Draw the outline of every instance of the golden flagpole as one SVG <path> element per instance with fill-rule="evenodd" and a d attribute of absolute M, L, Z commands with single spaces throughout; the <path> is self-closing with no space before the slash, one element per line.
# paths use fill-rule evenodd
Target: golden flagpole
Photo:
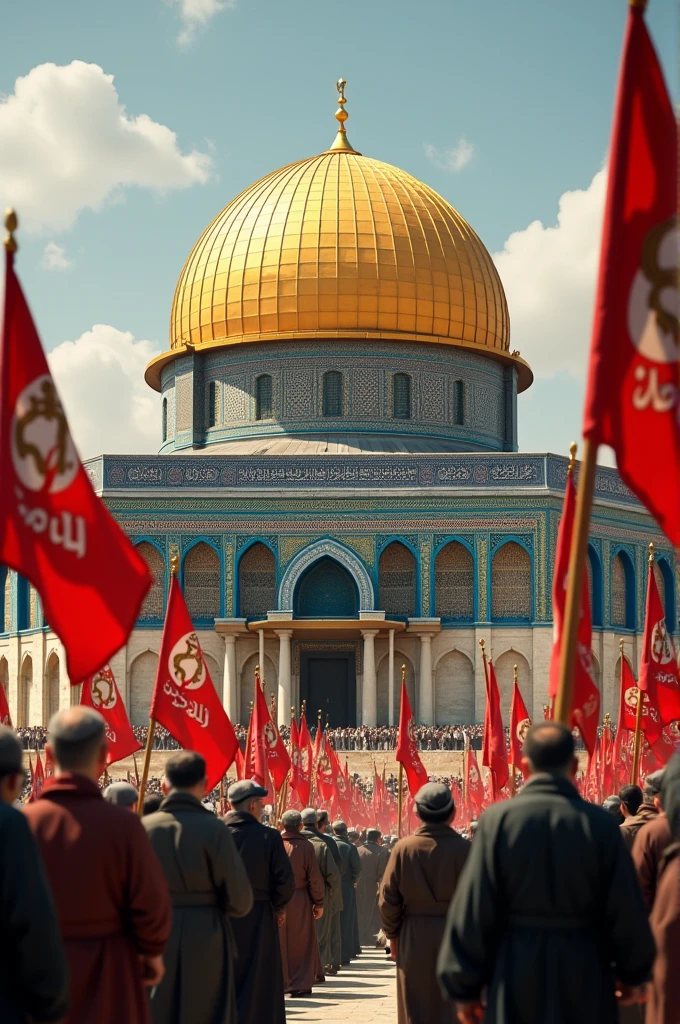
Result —
<path fill-rule="evenodd" d="M 578 630 L 581 608 L 581 601 L 587 551 L 590 518 L 593 496 L 598 445 L 585 438 L 578 485 L 575 517 L 571 542 L 565 611 L 561 641 L 560 678 L 554 709 L 554 719 L 570 727 L 573 702 L 574 674 L 576 662 Z"/>
<path fill-rule="evenodd" d="M 644 694 L 640 687 L 638 678 L 637 695 L 636 720 L 634 738 L 633 761 L 631 780 L 631 784 L 638 784 L 640 758 L 641 750 L 641 724 L 644 701 Z M 649 551 L 648 564 L 653 566 L 654 560 L 654 545 L 651 541 L 648 548 Z M 622 672 L 623 670 L 623 661 L 622 663 Z"/>

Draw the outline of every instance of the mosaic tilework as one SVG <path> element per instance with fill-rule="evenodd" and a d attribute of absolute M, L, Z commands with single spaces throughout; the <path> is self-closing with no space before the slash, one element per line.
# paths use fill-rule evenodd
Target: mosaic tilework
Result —
<path fill-rule="evenodd" d="M 352 415 L 359 416 L 363 418 L 378 418 L 381 412 L 380 403 L 380 379 L 378 374 L 364 369 L 355 369 L 352 373 L 352 392 L 351 405 Z"/>
<path fill-rule="evenodd" d="M 493 619 L 532 619 L 531 559 L 528 553 L 517 543 L 511 541 L 498 548 L 492 559 L 492 579 L 491 586 Z"/>
<path fill-rule="evenodd" d="M 257 542 L 247 550 L 239 561 L 239 615 L 249 617 L 266 617 L 267 612 L 276 608 L 276 568 L 274 555 L 266 545 Z"/>
<path fill-rule="evenodd" d="M 405 546 L 395 541 L 383 549 L 379 559 L 379 575 L 378 606 L 387 613 L 387 617 L 410 617 L 416 615 L 416 563 L 412 552 Z"/>
<path fill-rule="evenodd" d="M 250 416 L 252 403 L 250 396 L 247 391 L 247 385 L 244 377 L 236 377 L 224 385 L 225 393 L 225 414 L 227 423 L 237 422 L 245 419 Z"/>
<path fill-rule="evenodd" d="M 186 375 L 177 378 L 176 385 L 176 428 L 178 433 L 182 433 L 191 429 L 192 422 L 193 380 L 192 376 Z"/>
<path fill-rule="evenodd" d="M 188 552 L 184 559 L 182 570 L 184 597 L 192 620 L 211 620 L 220 615 L 221 607 L 220 591 L 221 579 L 221 565 L 219 555 L 208 543 L 198 543 Z"/>
<path fill-rule="evenodd" d="M 162 619 L 164 612 L 164 598 L 165 564 L 162 554 L 153 545 L 143 541 L 136 549 L 146 562 L 152 577 L 152 584 L 144 600 L 139 616 L 140 620 L 149 620 Z"/>
<path fill-rule="evenodd" d="M 328 538 L 324 538 L 312 544 L 306 549 L 300 552 L 287 566 L 279 585 L 279 599 L 277 607 L 284 609 L 293 608 L 293 596 L 297 582 L 308 567 L 320 558 L 326 555 L 334 559 L 346 568 L 354 578 L 359 592 L 361 610 L 372 610 L 376 607 L 372 581 L 362 561 L 352 552 L 339 543 Z"/>
<path fill-rule="evenodd" d="M 223 556 L 225 571 L 225 617 L 234 617 L 234 543 L 232 538 L 225 536 L 222 538 L 223 550 Z"/>
<path fill-rule="evenodd" d="M 375 540 L 371 535 L 359 536 L 349 536 L 343 535 L 338 537 L 341 542 L 356 551 L 368 567 L 373 567 L 375 560 Z"/>
<path fill-rule="evenodd" d="M 478 575 L 478 620 L 482 622 L 489 621 L 488 592 L 488 537 L 480 536 L 476 538 L 476 542 Z"/>
<path fill-rule="evenodd" d="M 281 537 L 279 541 L 279 557 L 281 566 L 286 565 L 295 554 L 310 542 L 311 538 L 306 535 L 301 537 Z"/>
<path fill-rule="evenodd" d="M 435 559 L 435 615 L 443 619 L 474 620 L 474 566 L 472 554 L 461 544 L 454 541 L 448 544 L 439 551 Z"/>
<path fill-rule="evenodd" d="M 421 605 L 420 614 L 426 617 L 430 615 L 431 601 L 431 574 L 430 567 L 432 547 L 432 541 L 431 536 L 420 539 L 420 569 L 421 577 L 420 581 L 421 587 Z"/>
<path fill-rule="evenodd" d="M 282 399 L 283 417 L 287 420 L 315 415 L 315 376 L 313 371 L 297 369 L 285 372 L 282 383 Z"/>

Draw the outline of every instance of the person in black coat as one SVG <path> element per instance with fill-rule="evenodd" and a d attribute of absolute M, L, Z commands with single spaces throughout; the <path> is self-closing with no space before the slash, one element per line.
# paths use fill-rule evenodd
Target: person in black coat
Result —
<path fill-rule="evenodd" d="M 24 815 L 12 805 L 23 788 L 22 747 L 18 738 L 10 728 L 0 725 L 0 1021 L 4 1024 L 25 1024 L 29 1021 L 51 1022 L 61 1020 L 67 1009 L 68 972 L 53 900 L 36 844 Z"/>
<path fill-rule="evenodd" d="M 294 894 L 294 875 L 280 835 L 277 830 L 261 825 L 263 810 L 262 798 L 269 792 L 251 780 L 243 780 L 231 786 L 227 794 L 232 810 L 224 819 L 232 834 L 245 866 L 253 892 L 254 901 L 253 908 L 246 916 L 232 920 L 232 928 L 238 953 L 235 963 L 235 978 L 238 1024 L 285 1024 L 284 983 L 278 925 L 285 917 L 285 909 Z"/>
<path fill-rule="evenodd" d="M 356 886 L 361 873 L 362 865 L 357 849 L 348 839 L 348 828 L 345 822 L 338 820 L 333 823 L 334 836 L 341 860 L 341 888 L 343 907 L 340 913 L 341 943 L 341 964 L 346 965 L 361 952 L 359 937 L 356 898 Z"/>
<path fill-rule="evenodd" d="M 460 1024 L 478 1022 L 482 1012 L 482 994 L 487 989 L 484 1024 L 617 1024 L 617 994 L 621 1005 L 637 1002 L 650 975 L 656 953 L 637 877 L 612 815 L 581 799 L 572 781 L 577 767 L 571 731 L 557 722 L 541 722 L 530 729 L 524 745 L 523 770 L 531 776 L 516 798 L 492 805 L 481 818 L 472 849 L 451 904 L 436 972 L 445 995 L 456 1002 Z"/>

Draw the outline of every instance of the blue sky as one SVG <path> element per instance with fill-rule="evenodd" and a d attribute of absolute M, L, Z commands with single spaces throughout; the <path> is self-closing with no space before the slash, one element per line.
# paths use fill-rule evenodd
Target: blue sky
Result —
<path fill-rule="evenodd" d="M 196 237 L 223 205 L 250 183 L 276 167 L 325 149 L 334 137 L 335 81 L 342 74 L 348 81 L 349 138 L 358 150 L 406 169 L 438 190 L 470 221 L 492 253 L 506 251 L 499 261 L 510 301 L 513 342 L 537 365 L 538 381 L 520 401 L 520 446 L 525 450 L 564 450 L 578 429 L 598 211 L 604 182 L 592 181 L 606 158 L 614 90 L 626 13 L 626 0 L 525 0 L 513 4 L 500 0 L 370 0 L 321 3 L 310 0 L 240 0 L 217 11 L 192 33 L 191 10 L 209 14 L 220 0 L 59 0 L 7 0 L 0 8 L 0 36 L 5 42 L 0 70 L 0 204 L 39 210 L 21 233 L 18 267 L 47 349 L 77 340 L 98 323 L 114 330 L 102 343 L 135 349 L 138 338 L 166 348 L 169 309 L 176 280 Z M 48 62 L 63 68 L 75 60 L 97 65 L 108 75 L 128 118 L 145 117 L 177 134 L 148 159 L 142 150 L 119 159 L 104 137 L 92 147 L 88 141 L 104 122 L 93 99 L 74 126 L 68 81 L 63 91 L 32 77 L 21 103 L 11 108 L 16 80 Z M 20 151 L 17 123 L 6 127 L 12 109 L 34 117 L 33 88 L 42 88 L 56 148 Z M 675 96 L 676 12 L 670 0 L 651 0 L 647 19 Z M 61 371 L 72 376 L 67 405 L 82 395 L 81 430 L 94 411 L 87 393 L 102 377 L 81 348 L 62 351 Z M 89 210 L 78 175 L 79 141 L 102 180 L 100 209 Z M 88 443 L 100 441 L 111 451 L 133 443 L 125 423 L 117 430 L 114 401 Z M 136 384 L 137 414 L 155 409 L 154 398 Z M 564 230 L 555 234 L 560 198 L 567 193 Z M 462 154 L 460 169 L 445 167 L 449 150 Z M 138 372 L 133 359 L 112 382 Z M 51 185 L 55 165 L 60 166 L 62 192 Z M 131 413 L 123 395 L 118 415 Z"/>

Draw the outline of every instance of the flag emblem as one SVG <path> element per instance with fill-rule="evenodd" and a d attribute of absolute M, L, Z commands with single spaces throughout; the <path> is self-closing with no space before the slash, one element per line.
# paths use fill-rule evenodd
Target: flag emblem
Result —
<path fill-rule="evenodd" d="M 628 315 L 629 335 L 639 353 L 651 361 L 661 363 L 672 363 L 678 359 L 678 295 L 676 278 L 677 234 L 676 217 L 672 216 L 660 224 L 655 225 L 647 234 L 642 245 L 641 266 L 634 277 L 629 296 Z M 638 367 L 636 378 L 641 378 Z"/>
<path fill-rule="evenodd" d="M 91 690 L 92 702 L 95 708 L 103 708 L 110 710 L 116 706 L 118 697 L 113 675 L 109 668 L 105 667 L 99 671 L 92 677 L 91 686 Z"/>
<path fill-rule="evenodd" d="M 271 721 L 267 721 L 264 726 L 263 732 L 266 743 L 268 747 L 273 748 L 277 745 L 278 739 L 277 733 Z"/>
<path fill-rule="evenodd" d="M 665 619 L 662 619 L 655 624 L 652 632 L 651 655 L 653 660 L 657 663 L 664 665 L 674 661 L 674 653 L 668 639 L 665 621 Z"/>
<path fill-rule="evenodd" d="M 168 662 L 168 667 L 171 675 L 178 687 L 193 690 L 200 688 L 206 680 L 206 669 L 204 660 L 197 635 L 194 631 L 183 635 L 172 648 Z"/>
<path fill-rule="evenodd" d="M 50 375 L 40 375 L 22 390 L 16 401 L 11 431 L 12 445 L 12 458 L 17 477 L 28 490 L 50 493 L 57 493 L 64 490 L 72 483 L 78 472 L 80 464 L 69 430 L 63 409 Z"/>
<path fill-rule="evenodd" d="M 516 733 L 518 740 L 522 743 L 524 742 L 526 735 L 529 730 L 531 726 L 531 721 L 528 717 L 519 722 L 516 728 Z"/>
<path fill-rule="evenodd" d="M 469 783 L 471 786 L 475 786 L 479 783 L 480 779 L 479 774 L 477 767 L 473 764 L 471 764 L 469 770 Z"/>

